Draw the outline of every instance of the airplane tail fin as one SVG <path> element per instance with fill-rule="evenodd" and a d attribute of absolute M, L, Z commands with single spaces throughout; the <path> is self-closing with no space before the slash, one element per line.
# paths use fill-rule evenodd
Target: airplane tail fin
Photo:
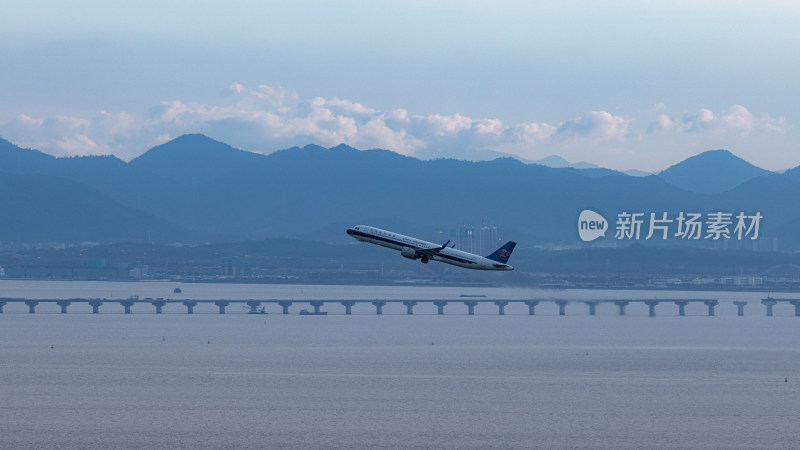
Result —
<path fill-rule="evenodd" d="M 505 264 L 507 264 L 512 252 L 516 246 L 516 242 L 510 241 L 504 245 L 500 248 L 491 254 L 485 257 L 491 260 Z"/>

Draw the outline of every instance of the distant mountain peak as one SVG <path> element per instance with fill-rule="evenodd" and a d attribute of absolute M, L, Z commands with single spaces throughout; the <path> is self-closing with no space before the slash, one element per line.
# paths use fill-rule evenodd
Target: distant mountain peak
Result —
<path fill-rule="evenodd" d="M 201 134 L 185 134 L 173 140 L 152 148 L 129 163 L 132 166 L 142 168 L 164 177 L 176 178 L 187 184 L 206 181 L 249 163 L 261 159 L 264 155 L 241 150 Z"/>
<path fill-rule="evenodd" d="M 751 179 L 773 173 L 754 165 L 724 149 L 717 150 L 710 150 L 688 158 L 659 173 L 658 176 L 673 185 L 696 193 L 707 194 L 714 194 L 724 192 L 734 188 Z"/>
<path fill-rule="evenodd" d="M 551 155 L 537 160 L 531 161 L 536 164 L 542 165 L 553 168 L 563 168 L 586 169 L 595 169 L 600 167 L 598 166 L 584 161 L 573 163 L 558 155 Z"/>
<path fill-rule="evenodd" d="M 208 151 L 210 149 L 228 149 L 239 150 L 229 145 L 202 134 L 194 133 L 190 134 L 184 134 L 174 139 L 152 148 L 139 157 L 144 156 L 150 153 L 174 152 L 184 150 L 197 151 L 198 147 L 202 150 Z"/>
<path fill-rule="evenodd" d="M 706 164 L 710 162 L 718 163 L 721 162 L 729 162 L 736 161 L 744 163 L 753 167 L 756 167 L 743 159 L 735 155 L 727 149 L 717 149 L 715 150 L 708 150 L 685 159 L 662 172 L 664 172 L 678 166 L 686 166 L 694 164 Z"/>
<path fill-rule="evenodd" d="M 623 173 L 630 176 L 639 177 L 645 177 L 653 175 L 652 173 L 635 169 L 627 169 L 629 170 L 624 170 Z"/>
<path fill-rule="evenodd" d="M 347 151 L 358 150 L 341 142 L 340 144 L 334 147 L 331 147 L 330 150 L 342 150 Z"/>
<path fill-rule="evenodd" d="M 796 167 L 788 169 L 782 173 L 783 176 L 789 178 L 789 179 L 800 180 L 800 166 L 796 166 Z"/>
<path fill-rule="evenodd" d="M 174 139 L 173 141 L 199 140 L 202 141 L 210 141 L 219 142 L 201 133 L 186 133 Z"/>

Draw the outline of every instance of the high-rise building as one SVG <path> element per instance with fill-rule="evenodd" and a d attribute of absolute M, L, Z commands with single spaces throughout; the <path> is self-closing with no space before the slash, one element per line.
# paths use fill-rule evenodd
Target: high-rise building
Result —
<path fill-rule="evenodd" d="M 451 243 L 455 244 L 455 248 L 461 250 L 484 256 L 490 254 L 498 248 L 498 235 L 496 227 L 471 227 L 466 225 L 451 231 Z"/>

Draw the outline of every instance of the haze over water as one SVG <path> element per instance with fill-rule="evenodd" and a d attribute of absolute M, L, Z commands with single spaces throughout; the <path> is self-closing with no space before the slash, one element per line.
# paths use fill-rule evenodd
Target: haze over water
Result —
<path fill-rule="evenodd" d="M 256 448 L 534 448 L 797 448 L 796 424 L 800 414 L 800 324 L 794 316 L 765 317 L 762 309 L 750 311 L 745 317 L 665 314 L 652 318 L 637 314 L 621 317 L 609 310 L 592 318 L 582 308 L 573 315 L 496 315 L 435 315 L 373 314 L 315 316 L 174 313 L 159 315 L 137 304 L 132 315 L 71 313 L 7 313 L 0 316 L 0 448 Z"/>

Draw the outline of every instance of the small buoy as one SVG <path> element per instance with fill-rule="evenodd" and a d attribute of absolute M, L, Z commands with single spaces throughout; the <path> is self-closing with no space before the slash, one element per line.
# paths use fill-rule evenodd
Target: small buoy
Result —
<path fill-rule="evenodd" d="M 162 337 L 162 341 L 165 341 L 166 340 L 165 337 Z"/>
<path fill-rule="evenodd" d="M 785 382 L 788 382 L 788 378 L 785 378 Z"/>
<path fill-rule="evenodd" d="M 433 340 L 431 343 L 432 347 L 434 344 Z"/>
<path fill-rule="evenodd" d="M 210 344 L 210 339 L 208 339 L 207 344 Z"/>
<path fill-rule="evenodd" d="M 50 348 L 53 349 L 54 349 L 54 345 L 52 343 Z"/>

